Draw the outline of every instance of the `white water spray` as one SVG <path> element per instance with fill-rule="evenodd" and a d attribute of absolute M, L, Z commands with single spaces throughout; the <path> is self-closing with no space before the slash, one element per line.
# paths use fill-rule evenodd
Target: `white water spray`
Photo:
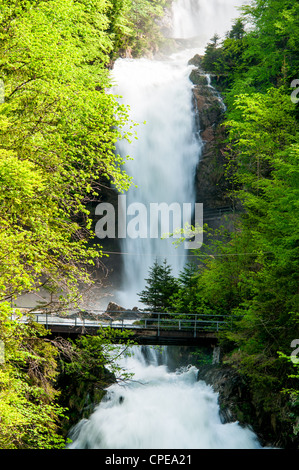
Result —
<path fill-rule="evenodd" d="M 254 433 L 250 430 L 242 427 L 236 422 L 223 424 L 220 419 L 217 393 L 213 392 L 212 388 L 201 381 L 197 381 L 198 370 L 193 365 L 180 369 L 175 372 L 169 372 L 165 365 L 158 365 L 160 354 L 152 348 L 146 347 L 147 356 L 143 355 L 140 347 L 134 347 L 132 357 L 123 360 L 122 365 L 129 371 L 134 371 L 134 382 L 126 386 L 114 385 L 109 388 L 106 400 L 102 401 L 88 420 L 82 420 L 72 431 L 70 437 L 73 441 L 69 447 L 75 449 L 252 449 L 261 447 Z"/>
<path fill-rule="evenodd" d="M 155 259 L 162 263 L 165 258 L 173 268 L 175 276 L 184 265 L 186 252 L 183 247 L 175 248 L 173 239 L 161 240 L 162 230 L 159 230 L 158 238 L 151 237 L 151 230 L 149 216 L 151 203 L 166 204 L 170 208 L 173 203 L 182 208 L 184 203 L 193 205 L 195 200 L 194 190 L 195 172 L 201 150 L 201 141 L 195 131 L 192 103 L 192 84 L 188 78 L 192 68 L 187 65 L 189 54 L 183 53 L 171 56 L 168 61 L 161 61 L 142 59 L 137 60 L 123 59 L 116 61 L 113 73 L 117 85 L 115 92 L 122 96 L 122 102 L 130 105 L 132 120 L 139 124 L 137 131 L 138 139 L 130 144 L 125 141 L 119 143 L 118 151 L 123 155 L 129 154 L 133 159 L 126 164 L 126 170 L 132 177 L 137 188 L 131 187 L 127 194 L 127 206 L 133 203 L 139 203 L 148 209 L 148 220 L 145 237 L 133 238 L 127 235 L 121 242 L 124 267 L 122 292 L 118 296 L 120 304 L 129 309 L 138 304 L 138 294 L 144 287 L 149 268 L 153 265 Z M 188 220 L 183 218 L 179 227 L 173 227 L 172 220 L 169 221 L 169 233 L 178 228 L 182 228 Z"/>
<path fill-rule="evenodd" d="M 178 275 L 180 270 L 184 267 L 188 250 L 174 247 L 173 239 L 161 240 L 162 232 L 161 227 L 157 238 L 151 237 L 150 203 L 154 203 L 171 205 L 176 204 L 182 209 L 184 204 L 195 205 L 195 172 L 201 156 L 202 144 L 200 136 L 196 134 L 192 94 L 193 83 L 188 79 L 193 66 L 188 66 L 188 60 L 201 50 L 215 30 L 221 34 L 230 28 L 232 19 L 237 13 L 236 6 L 245 2 L 241 0 L 176 0 L 172 6 L 173 28 L 173 37 L 179 38 L 197 37 L 196 48 L 171 55 L 168 59 L 160 60 L 137 59 L 120 59 L 116 61 L 113 72 L 113 77 L 115 84 L 114 93 L 123 97 L 119 100 L 130 107 L 130 118 L 139 125 L 137 129 L 137 139 L 130 144 L 126 141 L 119 142 L 118 151 L 123 156 L 129 155 L 134 159 L 126 163 L 126 170 L 132 177 L 137 188 L 133 187 L 126 193 L 126 206 L 123 211 L 133 203 L 147 208 L 147 226 L 142 228 L 139 222 L 140 235 L 134 238 L 127 235 L 120 240 L 123 264 L 122 285 L 114 300 L 126 308 L 140 305 L 138 294 L 144 289 L 150 268 L 156 260 L 161 263 L 166 259 L 168 264 L 172 266 L 174 275 Z M 180 227 L 174 227 L 170 218 L 169 222 L 169 232 L 182 228 L 191 221 L 188 216 L 182 217 Z M 130 220 L 138 215 L 136 211 L 130 215 Z M 138 227 L 138 218 L 134 225 Z"/>
<path fill-rule="evenodd" d="M 248 3 L 248 0 L 175 0 L 172 4 L 173 37 L 186 39 L 191 38 L 196 38 L 198 43 L 201 47 L 203 52 L 205 46 L 215 33 L 220 37 L 224 37 L 225 33 L 230 30 L 233 20 L 240 15 L 238 8 Z"/>

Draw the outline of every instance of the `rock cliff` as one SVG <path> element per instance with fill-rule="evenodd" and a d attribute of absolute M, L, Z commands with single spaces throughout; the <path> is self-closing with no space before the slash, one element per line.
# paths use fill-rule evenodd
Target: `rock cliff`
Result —
<path fill-rule="evenodd" d="M 191 71 L 190 78 L 194 85 L 193 90 L 194 106 L 197 119 L 197 129 L 203 141 L 203 149 L 196 176 L 196 185 L 197 201 L 203 203 L 206 210 L 215 209 L 220 207 L 229 206 L 231 202 L 226 195 L 228 185 L 224 175 L 224 170 L 225 159 L 224 154 L 225 146 L 224 142 L 225 138 L 225 130 L 221 125 L 223 121 L 225 106 L 218 92 L 210 85 L 210 77 L 205 73 L 201 67 L 201 59 L 199 55 L 195 55 L 188 63 L 195 68 Z"/>
<path fill-rule="evenodd" d="M 299 439 L 292 431 L 292 424 L 286 419 L 290 411 L 286 405 L 285 410 L 281 414 L 286 418 L 282 423 L 277 416 L 269 411 L 264 410 L 262 403 L 255 401 L 246 376 L 239 373 L 233 368 L 222 363 L 218 365 L 203 365 L 198 368 L 198 380 L 202 380 L 213 388 L 218 395 L 218 401 L 220 409 L 220 416 L 223 423 L 234 422 L 238 421 L 241 426 L 252 428 L 257 436 L 261 445 L 270 448 L 298 449 Z"/>

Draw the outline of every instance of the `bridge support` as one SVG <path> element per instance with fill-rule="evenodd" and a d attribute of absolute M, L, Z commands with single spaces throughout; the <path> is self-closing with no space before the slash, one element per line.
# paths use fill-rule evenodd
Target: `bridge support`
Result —
<path fill-rule="evenodd" d="M 221 360 L 221 351 L 220 346 L 215 345 L 213 349 L 212 364 L 219 364 Z"/>

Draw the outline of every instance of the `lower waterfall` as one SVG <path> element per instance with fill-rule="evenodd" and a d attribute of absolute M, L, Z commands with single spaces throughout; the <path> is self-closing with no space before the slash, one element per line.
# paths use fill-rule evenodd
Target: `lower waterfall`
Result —
<path fill-rule="evenodd" d="M 194 366 L 180 367 L 175 370 L 169 370 L 167 363 L 167 346 L 162 351 L 150 346 L 133 346 L 129 357 L 121 358 L 121 364 L 126 371 L 135 373 L 131 381 L 123 384 L 115 384 L 109 387 L 105 398 L 97 407 L 89 419 L 82 420 L 72 429 L 69 437 L 72 441 L 69 449 L 256 449 L 261 448 L 256 436 L 250 429 L 242 427 L 236 422 L 222 424 L 219 412 L 218 396 L 209 385 L 197 380 L 198 369 Z"/>

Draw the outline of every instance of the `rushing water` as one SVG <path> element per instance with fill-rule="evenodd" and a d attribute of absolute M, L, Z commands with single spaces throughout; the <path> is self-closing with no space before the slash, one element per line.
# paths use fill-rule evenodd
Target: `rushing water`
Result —
<path fill-rule="evenodd" d="M 176 38 L 197 38 L 200 45 L 204 47 L 214 34 L 223 37 L 226 32 L 230 30 L 233 19 L 239 16 L 238 8 L 248 3 L 248 0 L 174 0 L 172 4 L 172 16 L 173 28 L 172 35 Z"/>
<path fill-rule="evenodd" d="M 121 240 L 124 267 L 122 293 L 119 297 L 119 303 L 128 308 L 138 305 L 138 293 L 143 289 L 149 269 L 156 259 L 161 263 L 165 257 L 176 275 L 184 265 L 186 253 L 184 248 L 174 248 L 173 239 L 161 240 L 162 235 L 191 222 L 187 217 L 183 218 L 183 203 L 189 203 L 191 210 L 195 197 L 194 183 L 196 166 L 199 161 L 202 143 L 195 131 L 192 103 L 192 84 L 188 78 L 192 67 L 187 65 L 191 52 L 173 55 L 164 61 L 141 59 L 137 60 L 123 59 L 117 61 L 113 72 L 114 78 L 118 85 L 114 91 L 121 94 L 123 102 L 130 105 L 131 111 L 130 115 L 134 122 L 138 123 L 137 133 L 138 139 L 129 144 L 125 141 L 119 143 L 119 151 L 123 156 L 128 154 L 134 159 L 126 164 L 126 170 L 133 178 L 136 187 L 131 187 L 126 196 L 126 206 L 137 210 L 130 215 L 136 216 L 141 208 L 146 211 L 147 220 L 140 224 L 138 237 L 132 236 L 127 230 L 127 236 Z M 151 217 L 151 207 L 153 203 L 161 204 L 170 209 L 174 203 L 179 209 L 179 227 L 175 227 L 170 216 L 168 227 L 163 228 L 161 218 L 155 237 L 151 232 L 155 222 Z M 135 219 L 128 216 L 128 224 Z"/>
<path fill-rule="evenodd" d="M 115 83 L 114 92 L 120 96 L 119 100 L 130 107 L 130 118 L 139 125 L 137 129 L 137 139 L 130 143 L 123 141 L 118 143 L 118 152 L 123 156 L 130 155 L 133 159 L 126 164 L 126 171 L 131 175 L 136 186 L 129 190 L 122 202 L 122 211 L 126 218 L 121 222 L 126 233 L 125 237 L 120 239 L 121 250 L 123 254 L 122 288 L 114 300 L 128 309 L 139 304 L 139 293 L 143 290 L 150 268 L 156 260 L 160 262 L 166 259 L 168 264 L 172 266 L 174 275 L 178 274 L 185 264 L 188 250 L 183 247 L 176 248 L 173 243 L 174 239 L 161 240 L 162 236 L 191 223 L 190 212 L 184 213 L 183 206 L 189 205 L 190 211 L 194 210 L 195 196 L 195 172 L 200 159 L 203 144 L 195 125 L 195 112 L 193 108 L 192 89 L 193 85 L 189 79 L 192 66 L 188 66 L 188 61 L 197 53 L 202 53 L 207 41 L 217 31 L 221 36 L 229 29 L 233 18 L 237 15 L 236 7 L 245 2 L 241 0 L 175 0 L 172 5 L 172 19 L 173 25 L 172 38 L 196 38 L 196 48 L 176 53 L 162 60 L 136 59 L 120 59 L 116 61 L 113 72 L 113 78 Z M 151 204 L 163 204 L 168 206 L 170 216 L 161 215 L 158 221 L 151 219 Z M 179 224 L 177 218 L 171 218 L 173 205 L 179 215 Z M 158 222 L 158 232 L 153 236 L 151 231 Z"/>
<path fill-rule="evenodd" d="M 193 366 L 178 369 L 174 372 L 169 371 L 165 364 L 167 360 L 165 352 L 161 362 L 161 354 L 151 347 L 134 347 L 132 356 L 122 360 L 122 365 L 128 371 L 134 372 L 134 380 L 126 385 L 113 385 L 108 390 L 106 398 L 96 409 L 88 420 L 83 420 L 71 431 L 70 438 L 74 441 L 69 447 L 75 449 L 255 449 L 260 447 L 255 435 L 251 430 L 242 427 L 236 422 L 222 424 L 219 413 L 218 396 L 211 388 L 202 381 L 197 381 L 197 369 Z"/>
<path fill-rule="evenodd" d="M 192 67 L 188 66 L 188 60 L 196 53 L 202 53 L 206 42 L 216 32 L 222 34 L 229 29 L 232 17 L 236 14 L 235 6 L 246 2 L 239 0 L 178 0 L 173 3 L 173 37 L 180 38 L 197 37 L 199 46 L 194 50 L 189 50 L 174 54 L 164 60 L 132 59 L 117 59 L 113 72 L 116 94 L 122 96 L 120 100 L 131 107 L 131 118 L 139 124 L 137 131 L 138 139 L 129 145 L 125 142 L 119 142 L 119 153 L 134 157 L 126 166 L 127 172 L 133 176 L 137 188 L 131 188 L 126 195 L 126 204 L 122 209 L 144 207 L 148 210 L 151 203 L 181 204 L 194 202 L 194 181 L 195 171 L 201 155 L 202 141 L 195 128 L 195 119 L 192 101 L 192 84 L 188 78 Z M 127 371 L 134 373 L 133 380 L 125 384 L 115 384 L 108 388 L 106 397 L 96 408 L 89 419 L 81 420 L 70 432 L 71 443 L 69 447 L 75 449 L 244 449 L 261 448 L 254 433 L 235 422 L 223 424 L 220 418 L 217 394 L 205 383 L 197 380 L 198 370 L 193 366 L 168 369 L 167 347 L 161 356 L 153 347 L 134 347 L 130 357 L 122 358 L 120 365 Z M 172 241 L 146 236 L 150 231 L 149 221 L 142 226 L 140 218 L 139 227 L 135 226 L 135 232 L 143 233 L 143 237 L 126 237 L 122 239 L 122 249 L 124 256 L 123 291 L 118 296 L 119 303 L 128 308 L 138 304 L 138 293 L 143 289 L 148 270 L 156 259 L 162 261 L 165 257 L 176 273 L 183 267 L 186 259 L 186 250 L 174 248 Z"/>

